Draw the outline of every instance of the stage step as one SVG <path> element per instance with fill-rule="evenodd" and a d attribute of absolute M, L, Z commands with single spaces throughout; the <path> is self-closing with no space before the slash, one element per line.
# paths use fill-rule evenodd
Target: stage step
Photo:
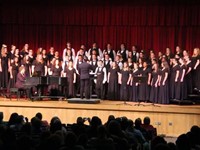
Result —
<path fill-rule="evenodd" d="M 183 100 L 171 99 L 170 102 L 170 104 L 174 104 L 183 105 L 192 105 L 196 103 L 191 100 Z"/>
<path fill-rule="evenodd" d="M 92 98 L 97 98 L 97 95 L 96 94 L 92 94 L 91 97 Z M 79 98 L 80 98 L 80 94 L 76 94 L 76 97 Z"/>
<path fill-rule="evenodd" d="M 189 99 L 196 100 L 200 100 L 200 95 L 198 94 L 189 94 L 188 97 Z"/>
<path fill-rule="evenodd" d="M 96 104 L 100 103 L 100 99 L 87 99 L 73 98 L 69 98 L 71 99 L 67 99 L 68 103 L 74 103 L 87 104 Z"/>
<path fill-rule="evenodd" d="M 188 96 L 188 100 L 189 99 L 195 103 L 196 104 L 200 104 L 200 94 L 189 94 Z"/>

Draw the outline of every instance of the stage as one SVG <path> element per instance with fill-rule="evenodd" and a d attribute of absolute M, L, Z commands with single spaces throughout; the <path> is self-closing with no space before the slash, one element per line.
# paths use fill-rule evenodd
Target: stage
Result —
<path fill-rule="evenodd" d="M 102 101 L 98 104 L 87 104 L 69 103 L 66 101 L 52 101 L 47 100 L 39 101 L 30 101 L 23 99 L 21 99 L 18 101 L 15 99 L 10 100 L 6 98 L 0 98 L 0 111 L 4 112 L 4 120 L 8 120 L 11 113 L 16 112 L 25 116 L 29 118 L 29 120 L 38 112 L 42 113 L 44 119 L 49 121 L 53 116 L 57 116 L 61 119 L 63 123 L 74 123 L 79 116 L 86 117 L 98 116 L 102 119 L 103 123 L 106 121 L 109 115 L 113 115 L 116 117 L 120 117 L 125 116 L 129 118 L 134 120 L 139 117 L 142 119 L 146 116 L 149 116 L 151 119 L 151 124 L 157 128 L 158 134 L 162 134 L 168 136 L 172 136 L 176 137 L 181 134 L 189 131 L 192 125 L 200 125 L 200 105 L 156 105 L 154 106 L 150 103 L 140 103 L 143 105 L 137 106 L 133 106 L 138 103 L 130 102 L 127 103 L 131 105 L 124 105 L 124 103 L 120 101 L 108 101 L 106 100 Z"/>

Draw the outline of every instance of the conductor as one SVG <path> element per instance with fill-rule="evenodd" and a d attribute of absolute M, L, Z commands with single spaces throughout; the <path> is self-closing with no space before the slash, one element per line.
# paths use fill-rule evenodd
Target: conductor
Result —
<path fill-rule="evenodd" d="M 90 99 L 90 74 L 89 74 L 92 69 L 92 66 L 88 63 L 90 62 L 84 61 L 86 62 L 81 63 L 78 68 L 78 70 L 80 77 L 80 96 L 82 100 L 83 98 L 83 93 L 85 93 L 85 97 L 86 99 Z"/>

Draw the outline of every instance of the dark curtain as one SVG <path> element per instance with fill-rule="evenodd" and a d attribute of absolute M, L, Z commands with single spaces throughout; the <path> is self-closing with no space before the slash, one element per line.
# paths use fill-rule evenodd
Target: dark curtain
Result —
<path fill-rule="evenodd" d="M 11 3 L 7 2 L 1 2 L 0 19 L 1 26 L 0 33 L 0 42 L 9 45 L 14 44 L 21 49 L 25 43 L 29 43 L 30 47 L 35 51 L 39 46 L 49 50 L 49 46 L 54 46 L 56 50 L 61 52 L 65 47 L 66 42 L 70 41 L 75 49 L 78 50 L 81 44 L 85 44 L 89 48 L 93 42 L 97 42 L 100 48 L 104 48 L 107 43 L 111 43 L 114 49 L 118 49 L 121 43 L 125 43 L 128 49 L 130 49 L 132 45 L 137 45 L 141 49 L 150 50 L 148 49 L 153 49 L 157 52 L 162 50 L 164 52 L 166 47 L 170 47 L 173 52 L 177 45 L 192 52 L 194 47 L 199 47 L 200 39 L 200 2 L 193 0 L 175 2 L 175 1 L 157 1 L 141 0 L 141 2 L 124 0 L 125 1 L 108 1 L 104 0 L 100 1 L 89 0 L 61 1 L 28 1 L 14 1 Z"/>

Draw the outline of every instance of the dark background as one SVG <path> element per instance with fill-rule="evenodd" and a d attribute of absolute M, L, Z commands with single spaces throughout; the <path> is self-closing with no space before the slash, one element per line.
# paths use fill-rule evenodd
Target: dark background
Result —
<path fill-rule="evenodd" d="M 38 47 L 42 47 L 48 50 L 50 46 L 54 46 L 56 50 L 61 52 L 65 47 L 67 41 L 71 42 L 73 47 L 78 50 L 81 44 L 85 44 L 89 48 L 93 42 L 97 42 L 100 48 L 103 49 L 107 43 L 111 43 L 114 49 L 118 49 L 121 43 L 125 43 L 128 49 L 131 49 L 131 45 L 138 45 L 139 49 L 153 49 L 157 52 L 162 50 L 164 52 L 166 47 L 170 47 L 174 51 L 176 45 L 179 45 L 182 49 L 186 49 L 192 52 L 194 47 L 199 47 L 200 41 L 200 0 L 119 0 L 121 1 L 113 0 L 46 0 L 1 0 L 0 5 L 0 43 L 5 43 L 10 47 L 11 44 L 15 44 L 20 50 L 25 43 L 29 43 L 30 47 L 35 51 Z"/>

